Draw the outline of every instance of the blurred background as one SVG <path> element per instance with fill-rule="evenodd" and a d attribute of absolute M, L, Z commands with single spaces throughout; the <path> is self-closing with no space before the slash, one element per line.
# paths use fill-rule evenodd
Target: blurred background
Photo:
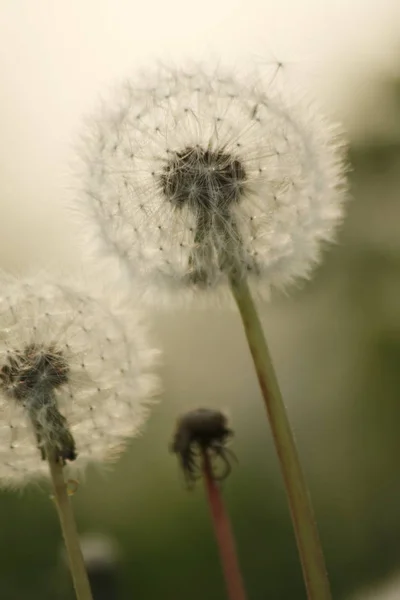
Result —
<path fill-rule="evenodd" d="M 126 0 L 71 0 L 66 4 L 46 0 L 2 0 L 0 15 L 0 266 L 19 274 L 43 267 L 72 273 L 81 262 L 76 227 L 66 210 L 75 186 L 71 174 L 75 143 L 84 117 L 114 82 L 155 58 L 176 63 L 188 58 L 211 58 L 235 65 L 245 57 L 258 63 L 283 61 L 286 74 L 308 87 L 349 132 L 352 198 L 337 246 L 330 248 L 311 282 L 262 307 L 263 320 L 311 488 L 335 598 L 339 600 L 394 600 L 400 597 L 400 93 L 400 5 L 398 0 L 279 0 L 205 0 L 196 4 L 179 0 L 133 3 Z M 81 533 L 87 536 L 85 549 L 97 584 L 95 600 L 155 599 L 176 600 L 223 600 L 224 586 L 202 486 L 186 492 L 175 458 L 167 452 L 177 414 L 196 406 L 221 407 L 229 412 L 235 432 L 233 448 L 240 461 L 222 488 L 233 523 L 250 600 L 303 600 L 305 595 L 284 492 L 255 377 L 238 316 L 231 310 L 149 313 L 155 335 L 165 352 L 163 401 L 154 410 L 144 435 L 135 440 L 115 468 L 90 469 L 73 500 Z M 72 600 L 73 594 L 64 561 L 57 518 L 46 486 L 32 485 L 28 489 L 0 492 L 0 589 L 3 600 Z"/>

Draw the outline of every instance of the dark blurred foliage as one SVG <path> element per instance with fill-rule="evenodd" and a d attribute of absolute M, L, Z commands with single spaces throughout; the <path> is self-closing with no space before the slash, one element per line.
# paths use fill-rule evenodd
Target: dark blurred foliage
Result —
<path fill-rule="evenodd" d="M 352 198 L 338 244 L 330 249 L 312 281 L 287 298 L 280 298 L 264 310 L 265 321 L 278 341 L 285 324 L 286 345 L 276 342 L 276 359 L 309 479 L 334 592 L 335 599 L 348 598 L 354 591 L 383 578 L 400 565 L 400 140 L 378 135 L 353 144 L 350 151 Z M 211 312 L 201 327 L 189 310 L 185 316 L 155 317 L 160 336 L 165 338 L 166 363 L 165 368 L 166 395 L 154 412 L 145 435 L 135 440 L 116 468 L 104 474 L 91 469 L 73 500 L 81 532 L 100 531 L 117 539 L 121 554 L 111 577 L 118 588 L 109 595 L 109 600 L 141 599 L 186 600 L 220 600 L 226 596 L 201 481 L 192 492 L 186 491 L 174 457 L 167 452 L 177 413 L 191 404 L 231 406 L 229 393 L 236 397 L 233 424 L 236 434 L 233 447 L 240 460 L 229 479 L 222 486 L 234 527 L 250 600 L 301 600 L 305 594 L 282 484 L 249 359 L 243 367 L 243 379 L 234 379 L 234 389 L 229 387 L 230 354 L 223 355 L 233 322 L 236 328 L 229 347 L 244 343 L 236 317 Z M 3 600 L 66 600 L 74 598 L 62 556 L 59 526 L 47 487 L 32 486 L 21 492 L 3 492 L 0 496 L 0 587 Z M 400 81 L 385 84 L 395 112 L 387 117 L 400 121 Z M 168 341 L 175 334 L 180 339 L 176 356 L 168 354 Z M 221 355 L 219 367 L 212 369 L 217 353 Z M 219 398 L 224 386 L 230 389 L 225 397 Z M 186 355 L 192 363 L 182 363 Z"/>

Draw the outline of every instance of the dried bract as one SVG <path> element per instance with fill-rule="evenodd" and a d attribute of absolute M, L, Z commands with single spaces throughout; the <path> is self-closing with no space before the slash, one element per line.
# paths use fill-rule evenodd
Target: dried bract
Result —
<path fill-rule="evenodd" d="M 228 440 L 233 434 L 232 430 L 228 428 L 226 416 L 218 410 L 201 408 L 186 413 L 179 418 L 171 447 L 171 451 L 179 456 L 182 468 L 188 485 L 192 485 L 198 477 L 201 469 L 202 454 L 206 452 L 211 460 L 219 459 L 222 461 L 223 471 L 218 473 L 217 467 L 213 467 L 213 478 L 218 479 L 223 479 L 229 475 L 231 468 L 227 454 L 234 455 L 226 446 Z"/>

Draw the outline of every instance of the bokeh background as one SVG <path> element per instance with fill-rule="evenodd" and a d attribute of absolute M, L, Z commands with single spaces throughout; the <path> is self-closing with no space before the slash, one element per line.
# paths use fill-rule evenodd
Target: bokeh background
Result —
<path fill-rule="evenodd" d="M 71 175 L 75 143 L 83 118 L 115 81 L 155 58 L 177 63 L 188 58 L 214 59 L 235 65 L 243 59 L 264 63 L 283 62 L 285 74 L 307 85 L 349 132 L 352 200 L 337 245 L 330 248 L 311 282 L 262 307 L 263 320 L 311 488 L 335 598 L 339 600 L 394 600 L 400 597 L 400 403 L 400 5 L 398 0 L 279 0 L 204 0 L 200 3 L 153 0 L 135 3 L 125 0 L 71 0 L 66 4 L 46 0 L 1 0 L 0 11 L 0 267 L 20 274 L 43 267 L 70 273 L 79 268 L 80 256 L 76 225 L 69 217 L 68 204 L 75 191 Z M 135 440 L 115 469 L 91 469 L 73 499 L 81 534 L 98 533 L 108 537 L 113 548 L 105 548 L 104 562 L 97 557 L 102 584 L 95 600 L 151 599 L 180 600 L 223 600 L 224 588 L 203 489 L 186 492 L 174 457 L 167 450 L 177 414 L 188 408 L 207 405 L 228 410 L 236 433 L 233 448 L 240 460 L 223 489 L 235 531 L 250 600 L 303 600 L 305 596 L 285 496 L 260 397 L 238 316 L 222 309 L 196 311 L 189 308 L 183 312 L 149 312 L 155 337 L 164 349 L 163 373 L 165 392 L 143 436 Z M 73 596 L 61 549 L 59 527 L 47 487 L 33 485 L 24 490 L 0 491 L 0 593 L 3 600 L 71 600 Z"/>

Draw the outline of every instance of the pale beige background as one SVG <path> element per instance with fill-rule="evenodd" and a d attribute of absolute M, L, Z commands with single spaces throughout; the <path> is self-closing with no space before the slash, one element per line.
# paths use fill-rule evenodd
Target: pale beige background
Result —
<path fill-rule="evenodd" d="M 398 0 L 203 0 L 197 3 L 186 0 L 132 2 L 127 0 L 70 0 L 66 2 L 51 0 L 1 0 L 0 5 L 0 183 L 2 192 L 0 204 L 0 264 L 14 265 L 36 260 L 53 260 L 59 256 L 65 261 L 75 259 L 70 227 L 65 228 L 61 205 L 70 184 L 68 164 L 71 158 L 71 144 L 76 137 L 81 117 L 94 106 L 100 94 L 114 81 L 126 76 L 136 65 L 142 65 L 152 57 L 178 60 L 188 57 L 213 57 L 227 61 L 235 61 L 244 57 L 262 61 L 285 60 L 296 73 L 307 74 L 309 80 L 337 109 L 352 86 L 360 84 L 366 72 L 371 72 L 383 63 L 389 67 L 399 53 L 400 7 Z M 359 100 L 368 103 L 369 88 L 365 83 Z"/>

